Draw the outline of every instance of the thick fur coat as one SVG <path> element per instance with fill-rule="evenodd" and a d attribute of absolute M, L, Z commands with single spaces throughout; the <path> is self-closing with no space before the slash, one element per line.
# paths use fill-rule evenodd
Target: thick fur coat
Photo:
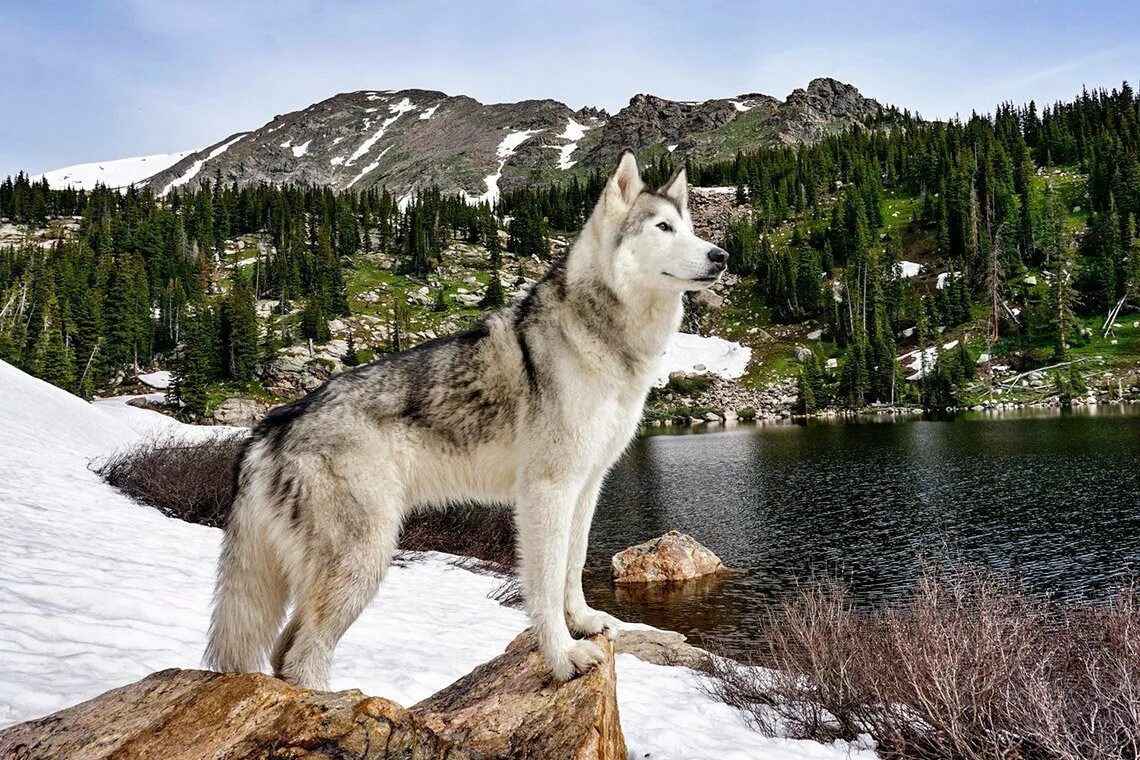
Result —
<path fill-rule="evenodd" d="M 683 170 L 657 191 L 644 187 L 633 155 L 626 152 L 570 252 L 517 303 L 493 313 L 471 329 L 346 372 L 304 398 L 270 413 L 255 429 L 237 470 L 237 496 L 222 547 L 206 663 L 222 671 L 256 671 L 268 655 L 275 674 L 304 687 L 325 688 L 333 653 L 339 639 L 375 595 L 395 548 L 404 516 L 415 510 L 469 502 L 509 502 L 516 515 L 522 589 L 546 659 L 555 678 L 566 681 L 602 659 L 600 647 L 578 637 L 611 630 L 615 619 L 586 605 L 581 583 L 590 524 L 604 476 L 636 432 L 646 396 L 667 343 L 682 318 L 682 292 L 711 286 L 725 269 L 728 254 L 693 235 Z"/>

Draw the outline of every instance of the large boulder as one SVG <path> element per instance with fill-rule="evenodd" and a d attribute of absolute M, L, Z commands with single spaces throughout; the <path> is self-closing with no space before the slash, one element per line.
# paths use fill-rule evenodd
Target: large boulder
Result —
<path fill-rule="evenodd" d="M 247 427 L 252 427 L 265 415 L 269 408 L 268 404 L 254 399 L 235 397 L 221 402 L 213 411 L 213 419 L 220 424 Z"/>
<path fill-rule="evenodd" d="M 406 758 L 467 757 L 461 754 L 443 755 L 444 742 L 416 722 L 408 710 L 386 699 L 366 697 L 358 691 L 314 692 L 300 689 L 263 674 L 223 674 L 192 670 L 166 670 L 49 716 L 20 724 L 0 733 L 0 757 L 16 757 L 91 760 L 99 758 L 168 758 L 172 760 L 197 758 L 315 757 Z"/>
<path fill-rule="evenodd" d="M 360 691 L 324 692 L 304 690 L 263 674 L 224 674 L 193 670 L 166 670 L 46 717 L 19 724 L 0 733 L 0 758 L 115 758 L 179 760 L 206 758 L 363 758 L 374 760 L 487 760 L 526 757 L 556 760 L 624 760 L 627 754 L 618 719 L 613 649 L 603 636 L 593 638 L 606 651 L 608 659 L 590 673 L 564 684 L 555 683 L 539 654 L 533 634 L 526 632 L 510 645 L 507 652 L 409 710 L 387 699 L 365 696 Z"/>
<path fill-rule="evenodd" d="M 411 708 L 414 715 L 438 735 L 464 748 L 474 758 L 484 759 L 509 757 L 625 760 L 627 752 L 620 726 L 616 693 L 616 677 L 612 644 L 602 635 L 591 639 L 603 648 L 607 659 L 589 672 L 562 685 L 555 682 L 538 649 L 532 629 L 517 637 L 500 657 L 475 669 L 458 681 Z"/>
<path fill-rule="evenodd" d="M 677 582 L 725 571 L 725 567 L 718 556 L 690 536 L 672 530 L 662 536 L 624 550 L 614 555 L 611 562 L 612 578 L 615 583 Z"/>

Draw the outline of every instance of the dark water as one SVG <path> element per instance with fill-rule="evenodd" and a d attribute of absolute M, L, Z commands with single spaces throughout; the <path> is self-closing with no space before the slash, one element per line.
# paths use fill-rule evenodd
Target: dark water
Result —
<path fill-rule="evenodd" d="M 949 421 L 905 420 L 743 427 L 721 432 L 654 434 L 638 439 L 609 477 L 593 526 L 586 593 L 594 605 L 623 617 L 678 630 L 739 653 L 748 650 L 767 605 L 793 589 L 796 581 L 824 572 L 845 578 L 859 602 L 876 603 L 905 593 L 912 587 L 921 554 L 944 554 L 1019 577 L 1030 590 L 1066 599 L 1103 597 L 1135 576 L 1140 565 L 1140 407 L 1111 406 L 1083 413 L 1050 411 L 996 415 L 968 414 Z M 692 534 L 740 573 L 662 593 L 612 588 L 608 580 L 609 556 L 673 528 Z"/>

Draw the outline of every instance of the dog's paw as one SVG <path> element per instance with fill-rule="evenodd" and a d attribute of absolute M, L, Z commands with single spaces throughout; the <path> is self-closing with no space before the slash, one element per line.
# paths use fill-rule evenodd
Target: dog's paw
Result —
<path fill-rule="evenodd" d="M 572 633 L 584 636 L 592 636 L 603 632 L 609 640 L 615 640 L 622 622 L 610 614 L 587 607 L 584 611 L 567 615 L 568 626 Z"/>
<path fill-rule="evenodd" d="M 569 646 L 548 655 L 548 663 L 555 678 L 562 683 L 568 681 L 576 676 L 587 672 L 605 659 L 605 654 L 600 646 L 593 642 L 585 640 L 573 641 Z"/>

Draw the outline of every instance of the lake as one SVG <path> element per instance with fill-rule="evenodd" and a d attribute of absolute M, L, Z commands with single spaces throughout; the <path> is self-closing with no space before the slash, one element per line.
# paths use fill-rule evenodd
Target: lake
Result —
<path fill-rule="evenodd" d="M 923 555 L 945 555 L 1019 577 L 1031 591 L 1064 599 L 1099 599 L 1131 580 L 1140 566 L 1140 406 L 1111 405 L 1073 411 L 1047 410 L 962 414 L 950 420 L 868 417 L 853 421 L 741 426 L 730 429 L 658 429 L 636 440 L 609 477 L 593 523 L 586 588 L 591 603 L 623 618 L 677 630 L 736 654 L 748 651 L 768 607 L 802 580 L 825 572 L 846 580 L 858 603 L 870 604 L 898 597 L 912 588 Z M 691 534 L 739 572 L 661 592 L 611 587 L 608 559 L 622 548 L 658 536 L 671 528 Z"/>

